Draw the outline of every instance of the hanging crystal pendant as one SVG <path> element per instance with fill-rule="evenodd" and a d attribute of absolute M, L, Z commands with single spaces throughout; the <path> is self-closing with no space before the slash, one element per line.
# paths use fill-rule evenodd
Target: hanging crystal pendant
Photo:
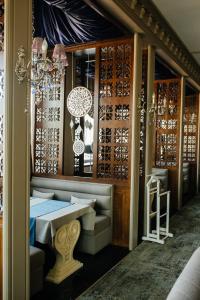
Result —
<path fill-rule="evenodd" d="M 76 130 L 77 132 L 78 135 L 79 133 L 79 136 L 82 131 L 82 127 L 79 125 L 81 124 L 79 124 Z"/>
<path fill-rule="evenodd" d="M 73 150 L 76 155 L 79 156 L 84 153 L 85 149 L 85 145 L 83 141 L 79 139 L 75 141 L 73 145 Z"/>
<path fill-rule="evenodd" d="M 72 119 L 71 118 L 70 125 L 71 130 L 74 126 L 74 123 Z"/>
<path fill-rule="evenodd" d="M 90 131 L 92 128 L 92 123 L 87 120 L 86 120 L 85 124 L 85 128 L 89 129 Z"/>

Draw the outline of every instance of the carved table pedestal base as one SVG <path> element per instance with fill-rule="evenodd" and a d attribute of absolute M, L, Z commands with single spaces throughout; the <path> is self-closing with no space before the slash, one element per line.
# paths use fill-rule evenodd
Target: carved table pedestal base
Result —
<path fill-rule="evenodd" d="M 80 234 L 80 224 L 78 220 L 73 220 L 68 224 L 64 225 L 57 230 L 55 238 L 54 246 L 56 250 L 56 261 L 54 266 L 49 272 L 46 278 L 47 280 L 52 282 L 58 284 L 73 273 L 82 267 L 83 265 L 82 263 L 76 260 L 74 260 L 73 255 L 73 251 L 77 241 Z"/>

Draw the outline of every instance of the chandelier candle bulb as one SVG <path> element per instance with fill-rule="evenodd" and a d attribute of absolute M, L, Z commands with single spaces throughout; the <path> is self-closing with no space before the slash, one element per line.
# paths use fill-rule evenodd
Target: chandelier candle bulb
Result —
<path fill-rule="evenodd" d="M 33 40 L 32 47 L 32 52 L 37 55 L 39 55 L 43 52 L 42 51 L 43 38 L 39 37 L 35 37 Z"/>
<path fill-rule="evenodd" d="M 60 60 L 62 62 L 63 66 L 67 67 L 69 65 L 68 63 L 67 56 L 65 50 L 65 46 L 62 44 L 56 44 L 54 48 L 53 54 L 52 57 L 55 61 L 59 61 Z"/>
<path fill-rule="evenodd" d="M 166 97 L 164 97 L 163 101 L 163 105 L 165 109 L 167 106 L 167 101 Z"/>
<path fill-rule="evenodd" d="M 153 93 L 152 98 L 152 104 L 155 105 L 155 93 Z"/>
<path fill-rule="evenodd" d="M 46 59 L 48 46 L 46 39 L 44 38 L 42 45 L 42 55 L 43 59 Z"/>

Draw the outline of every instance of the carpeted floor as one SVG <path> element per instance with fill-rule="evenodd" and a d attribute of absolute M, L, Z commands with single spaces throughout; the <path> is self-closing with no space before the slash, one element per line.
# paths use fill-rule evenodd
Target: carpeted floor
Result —
<path fill-rule="evenodd" d="M 170 232 L 174 233 L 174 238 L 167 238 L 165 245 L 160 245 L 156 243 L 146 242 L 142 242 L 135 250 L 130 253 L 91 287 L 76 299 L 81 300 L 94 300 L 98 299 L 111 300 L 165 300 L 176 279 L 177 278 L 195 249 L 200 246 L 200 196 L 196 196 L 193 200 L 188 203 L 183 209 L 171 218 L 170 223 Z"/>

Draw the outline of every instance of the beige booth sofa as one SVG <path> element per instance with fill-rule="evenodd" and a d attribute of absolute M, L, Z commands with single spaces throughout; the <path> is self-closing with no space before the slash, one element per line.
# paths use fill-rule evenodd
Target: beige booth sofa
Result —
<path fill-rule="evenodd" d="M 167 298 L 167 300 L 199 300 L 200 298 L 200 248 L 198 248 L 193 254 L 186 265 L 182 272 L 176 281 Z"/>
<path fill-rule="evenodd" d="M 189 188 L 190 182 L 189 177 L 190 179 L 190 165 L 187 161 L 186 163 L 183 163 L 182 170 L 183 174 L 182 172 L 183 182 L 183 194 L 185 194 L 189 193 Z"/>
<path fill-rule="evenodd" d="M 152 168 L 152 174 L 156 175 L 160 181 L 161 187 L 161 192 L 164 192 L 168 190 L 168 169 L 156 168 Z"/>
<path fill-rule="evenodd" d="M 44 252 L 42 250 L 32 246 L 30 246 L 30 296 L 32 296 L 36 294 L 37 292 L 41 291 L 43 287 L 44 276 L 43 267 L 44 269 L 45 256 Z"/>
<path fill-rule="evenodd" d="M 78 249 L 83 252 L 91 254 L 95 254 L 107 245 L 111 243 L 112 239 L 112 214 L 113 208 L 112 209 L 113 196 L 113 185 L 107 184 L 94 183 L 79 181 L 64 180 L 60 179 L 56 179 L 37 177 L 32 177 L 31 184 L 31 193 L 33 189 L 42 192 L 53 192 L 55 195 L 54 199 L 65 201 L 71 201 L 71 195 L 79 198 L 88 199 L 96 199 L 95 208 L 96 214 L 94 230 L 81 230 L 80 237 L 78 243 Z"/>

